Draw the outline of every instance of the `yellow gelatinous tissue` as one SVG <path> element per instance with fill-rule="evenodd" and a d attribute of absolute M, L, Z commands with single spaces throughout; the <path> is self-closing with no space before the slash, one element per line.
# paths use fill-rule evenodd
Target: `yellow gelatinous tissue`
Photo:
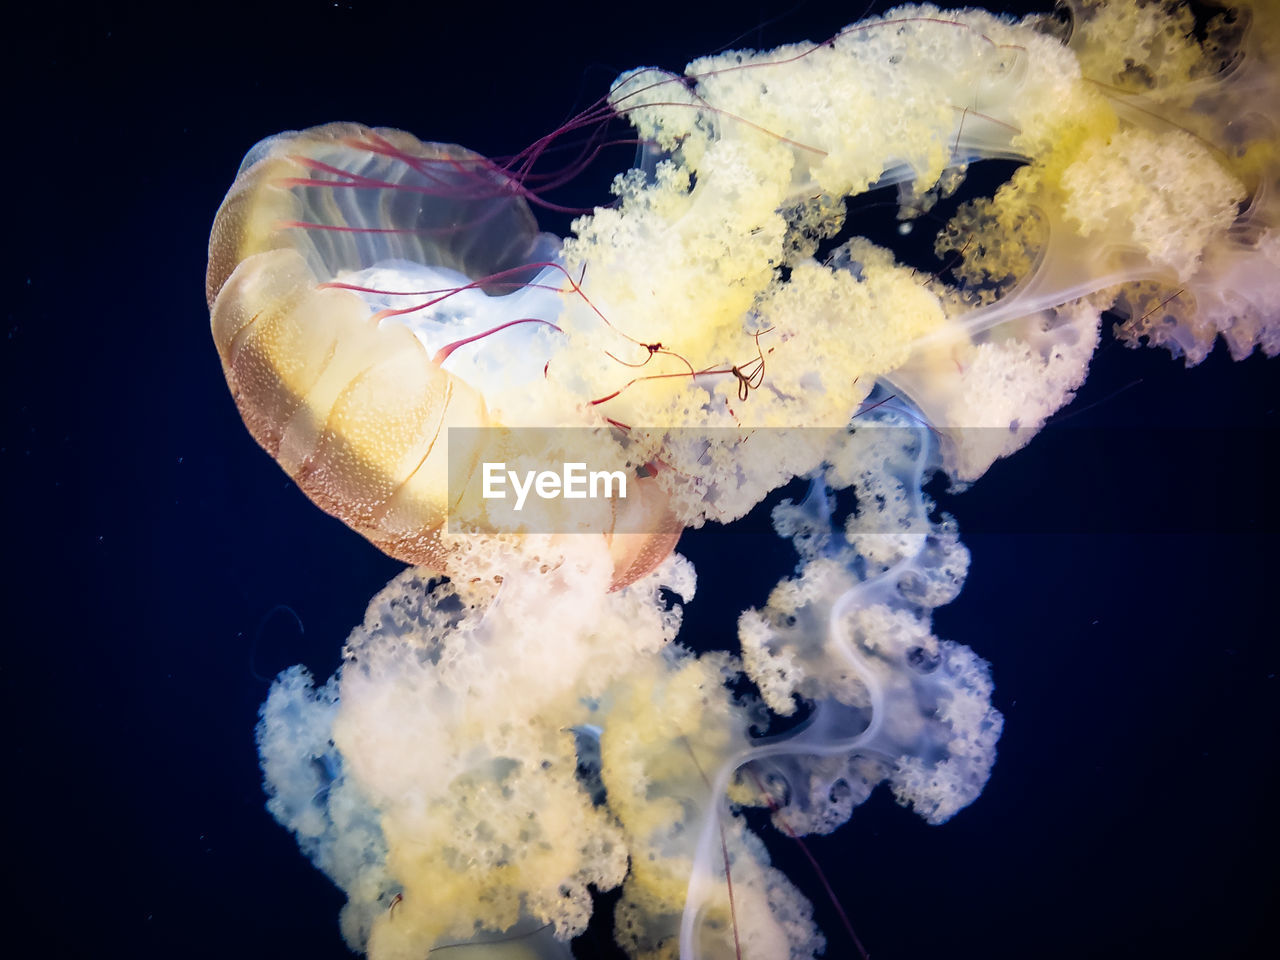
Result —
<path fill-rule="evenodd" d="M 300 666 L 279 676 L 262 711 L 258 739 L 272 812 L 349 898 L 341 921 L 347 942 L 377 958 L 419 957 L 446 945 L 464 956 L 565 957 L 593 911 L 592 892 L 620 887 L 615 939 L 631 957 L 813 957 L 824 948 L 809 907 L 748 828 L 741 809 L 767 805 L 785 832 L 831 832 L 880 782 L 932 824 L 944 822 L 981 794 L 1004 720 L 992 707 L 989 668 L 974 652 L 932 634 L 932 611 L 959 593 L 969 562 L 953 523 L 936 520 L 922 487 L 939 469 L 962 485 L 1026 443 L 1084 380 L 1107 309 L 1119 312 L 1121 337 L 1166 347 L 1195 364 L 1223 337 L 1234 356 L 1280 351 L 1280 261 L 1275 4 L 1257 1 L 1189 33 L 1184 10 L 1164 2 L 1071 0 L 1075 30 L 1066 38 L 1049 21 L 911 5 L 849 27 L 828 41 L 700 58 L 680 77 L 652 67 L 623 74 L 603 102 L 642 139 L 642 162 L 615 180 L 616 203 L 579 218 L 565 241 L 538 231 L 521 169 L 391 130 L 339 124 L 275 136 L 251 150 L 213 226 L 207 286 L 215 345 L 247 428 L 316 504 L 413 567 L 373 599 L 335 677 L 318 689 Z M 772 491 L 802 475 L 812 482 L 808 498 L 776 507 L 773 522 L 800 557 L 795 573 L 738 621 L 740 652 L 696 654 L 677 641 L 682 603 L 694 597 L 693 566 L 672 551 L 683 527 L 738 519 Z M 965 202 L 935 239 L 950 271 L 926 277 L 859 233 L 858 195 L 895 185 L 905 230 L 956 190 L 972 165 L 996 157 L 1020 164 L 994 195 Z M 506 527 L 476 483 L 496 458 L 519 476 L 578 452 L 629 482 L 636 495 L 605 503 L 544 502 Z M 758 738 L 772 714 L 807 718 L 783 737 Z M 858 509 L 842 518 L 832 493 L 850 490 Z"/>

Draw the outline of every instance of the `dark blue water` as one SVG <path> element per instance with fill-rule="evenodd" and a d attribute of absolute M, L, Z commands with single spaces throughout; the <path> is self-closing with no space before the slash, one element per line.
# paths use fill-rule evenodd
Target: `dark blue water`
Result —
<path fill-rule="evenodd" d="M 734 40 L 761 45 L 828 36 L 862 10 L 809 3 L 773 22 L 768 4 L 665 14 L 651 4 L 605 13 L 593 4 L 492 8 L 296 2 L 272 6 L 92 10 L 74 4 L 25 10 L 9 38 L 17 71 L 7 139 L 3 471 L 6 492 L 6 883 L 11 922 L 54 957 L 343 957 L 336 891 L 265 812 L 252 729 L 271 674 L 296 661 L 328 676 L 347 632 L 398 565 L 308 503 L 244 430 L 228 395 L 208 331 L 203 282 L 208 226 L 246 148 L 272 132 L 341 119 L 396 126 L 491 154 L 511 153 L 602 93 L 617 70 L 648 62 L 672 68 Z M 936 618 L 939 635 L 966 643 L 992 662 L 1007 729 L 987 793 L 947 825 L 933 829 L 877 793 L 842 832 L 810 846 L 875 958 L 1254 957 L 1277 906 L 1275 818 L 1280 670 L 1275 634 L 1277 361 L 1231 362 L 1220 352 L 1190 372 L 1163 353 L 1129 351 L 1107 341 L 1069 417 L 948 505 L 974 555 L 964 595 Z M 701 576 L 684 635 L 699 648 L 731 643 L 738 610 L 761 601 L 792 560 L 770 535 L 707 530 L 683 543 Z M 816 904 L 834 958 L 853 954 L 807 865 L 782 837 L 771 846 Z M 604 161 L 560 202 L 590 205 L 629 158 L 626 149 Z M 599 942 L 584 940 L 581 957 L 607 956 Z"/>

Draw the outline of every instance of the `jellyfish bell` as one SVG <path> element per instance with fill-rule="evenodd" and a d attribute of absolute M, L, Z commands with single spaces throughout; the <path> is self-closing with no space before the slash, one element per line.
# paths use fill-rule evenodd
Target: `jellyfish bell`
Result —
<path fill-rule="evenodd" d="M 580 403 L 549 390 L 543 375 L 555 348 L 565 271 L 558 263 L 560 241 L 539 231 L 526 202 L 512 182 L 489 161 L 458 146 L 426 144 L 400 131 L 335 124 L 271 137 L 251 149 L 213 223 L 206 289 L 213 333 L 231 393 L 251 434 L 313 501 L 396 559 L 446 571 L 459 547 L 446 528 L 451 517 L 459 530 L 484 528 L 484 517 L 459 509 L 479 461 L 485 428 L 499 423 L 592 424 Z M 615 587 L 648 573 L 672 549 L 681 529 L 652 482 L 636 476 L 637 495 L 587 524 L 602 536 L 613 562 Z M 543 562 L 554 562 L 564 540 L 542 539 Z M 520 550 L 524 539 L 494 538 L 495 550 Z"/>

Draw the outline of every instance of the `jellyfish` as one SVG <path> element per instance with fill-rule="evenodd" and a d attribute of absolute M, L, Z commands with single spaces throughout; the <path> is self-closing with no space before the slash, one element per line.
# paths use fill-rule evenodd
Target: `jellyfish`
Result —
<path fill-rule="evenodd" d="M 924 487 L 940 474 L 959 490 L 1028 442 L 1084 381 L 1106 310 L 1121 316 L 1120 335 L 1199 362 L 1221 336 L 1235 357 L 1280 351 L 1275 9 L 1251 2 L 1189 30 L 1188 12 L 1152 4 L 1074 0 L 1068 38 L 1049 20 L 905 5 L 819 41 L 704 56 L 678 75 L 650 67 L 625 72 L 599 102 L 517 156 L 498 160 L 390 130 L 341 123 L 275 136 L 251 149 L 213 226 L 207 287 L 215 344 L 245 426 L 314 502 L 410 566 L 373 599 L 327 683 L 294 666 L 274 681 L 256 731 L 271 812 L 347 897 L 340 924 L 349 945 L 376 958 L 419 957 L 446 946 L 462 955 L 564 957 L 593 914 L 593 891 L 619 890 L 613 936 L 629 957 L 816 957 L 826 948 L 809 903 L 771 858 L 744 812 L 761 808 L 788 835 L 831 833 L 881 784 L 930 824 L 943 824 L 981 796 L 1003 726 L 986 661 L 932 631 L 933 612 L 960 593 L 970 562 L 955 520 L 937 512 Z M 679 633 L 698 576 L 677 548 L 682 529 L 732 523 L 797 478 L 808 492 L 776 504 L 771 519 L 797 561 L 763 606 L 741 612 L 735 649 L 696 654 Z M 614 180 L 614 201 L 579 217 L 565 239 L 539 231 L 533 212 L 556 177 L 534 172 L 554 140 L 626 120 L 641 143 L 637 165 Z M 892 186 L 903 228 L 916 225 L 981 162 L 994 157 L 1020 164 L 993 196 L 963 204 L 936 235 L 950 275 L 922 276 L 858 232 L 855 197 Z M 574 498 L 572 466 L 588 463 L 632 493 Z M 492 491 L 506 477 L 533 498 L 529 515 Z"/>

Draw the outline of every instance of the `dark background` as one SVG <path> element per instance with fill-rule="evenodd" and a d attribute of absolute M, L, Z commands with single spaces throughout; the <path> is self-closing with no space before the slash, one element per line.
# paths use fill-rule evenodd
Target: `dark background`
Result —
<path fill-rule="evenodd" d="M 264 135 L 338 119 L 397 126 L 494 155 L 511 153 L 602 93 L 618 70 L 645 63 L 674 68 L 717 47 L 824 38 L 862 14 L 861 5 L 686 4 L 673 16 L 657 6 L 425 4 L 293 3 L 188 8 L 36 3 L 11 20 L 4 68 L 10 118 L 5 154 L 4 436 L 0 454 L 6 493 L 6 841 L 0 866 L 17 927 L 49 957 L 345 957 L 336 919 L 342 899 L 264 811 L 252 731 L 269 675 L 299 660 L 326 677 L 371 595 L 401 568 L 306 501 L 240 426 L 209 338 L 202 277 L 209 224 L 245 150 Z M 1126 350 L 1108 339 L 1069 415 L 947 507 L 957 514 L 974 558 L 964 595 L 937 615 L 937 631 L 991 659 L 1007 726 L 987 793 L 945 827 L 931 828 L 878 792 L 843 831 L 810 845 L 873 957 L 1248 957 L 1275 931 L 1277 654 L 1273 638 L 1277 361 L 1230 362 L 1221 350 L 1190 372 L 1161 352 Z M 683 541 L 701 577 L 683 638 L 699 648 L 732 644 L 738 610 L 762 601 L 792 560 L 771 535 L 711 529 Z M 785 838 L 775 842 L 780 859 L 815 902 L 834 958 L 854 955 L 812 873 Z M 593 204 L 631 152 L 606 157 L 561 203 Z M 582 958 L 608 955 L 594 938 L 578 945 Z"/>

